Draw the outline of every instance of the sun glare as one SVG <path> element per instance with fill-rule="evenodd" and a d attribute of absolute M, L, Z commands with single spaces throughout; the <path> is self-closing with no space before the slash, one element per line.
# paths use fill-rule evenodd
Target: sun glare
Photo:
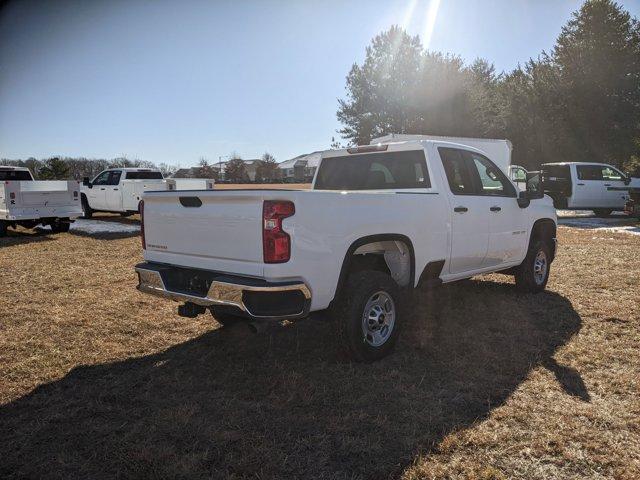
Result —
<path fill-rule="evenodd" d="M 424 23 L 424 27 L 422 31 L 422 41 L 425 49 L 429 49 L 436 20 L 440 4 L 440 0 L 430 0 L 429 5 L 427 9 Z"/>

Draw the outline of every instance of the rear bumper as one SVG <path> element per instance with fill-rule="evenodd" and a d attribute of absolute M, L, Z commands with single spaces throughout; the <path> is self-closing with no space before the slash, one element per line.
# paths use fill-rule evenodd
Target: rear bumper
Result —
<path fill-rule="evenodd" d="M 36 221 L 41 219 L 58 218 L 65 218 L 76 219 L 82 215 L 82 211 L 79 204 L 75 206 L 49 207 L 19 208 L 11 209 L 2 213 L 4 213 L 0 218 L 9 221 L 17 221 L 32 220 Z"/>
<path fill-rule="evenodd" d="M 292 319 L 303 318 L 308 315 L 311 302 L 311 294 L 309 289 L 303 282 L 269 282 L 259 279 L 229 275 L 211 271 L 180 267 L 150 262 L 146 262 L 137 265 L 135 269 L 138 274 L 139 282 L 137 287 L 139 291 L 181 302 L 188 302 L 205 307 L 220 306 L 232 308 L 237 314 L 253 319 Z"/>

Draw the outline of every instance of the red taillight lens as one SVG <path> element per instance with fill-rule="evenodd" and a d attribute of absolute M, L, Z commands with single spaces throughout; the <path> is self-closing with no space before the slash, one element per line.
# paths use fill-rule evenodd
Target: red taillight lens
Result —
<path fill-rule="evenodd" d="M 146 250 L 145 230 L 144 223 L 144 201 L 140 201 L 139 208 L 139 212 L 141 219 L 140 218 L 141 226 L 141 238 L 142 246 L 143 250 Z"/>
<path fill-rule="evenodd" d="M 263 257 L 265 263 L 282 263 L 286 262 L 290 259 L 291 247 L 290 237 L 282 228 L 282 220 L 295 214 L 295 208 L 293 202 L 287 201 L 264 201 L 263 208 Z"/>

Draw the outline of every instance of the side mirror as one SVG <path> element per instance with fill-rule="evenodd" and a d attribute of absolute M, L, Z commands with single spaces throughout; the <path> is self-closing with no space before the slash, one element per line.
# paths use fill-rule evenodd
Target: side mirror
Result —
<path fill-rule="evenodd" d="M 626 175 L 623 180 L 623 181 L 625 185 L 629 185 L 631 182 L 631 177 L 630 175 Z"/>
<path fill-rule="evenodd" d="M 527 199 L 531 200 L 536 199 L 540 199 L 544 197 L 544 192 L 542 178 L 540 170 L 535 172 L 526 172 L 526 195 Z"/>
<path fill-rule="evenodd" d="M 530 204 L 530 199 L 527 192 L 523 191 L 521 191 L 517 199 L 518 206 L 521 208 L 527 208 Z"/>
<path fill-rule="evenodd" d="M 90 182 L 89 177 L 83 177 L 82 184 L 85 186 L 90 186 Z"/>

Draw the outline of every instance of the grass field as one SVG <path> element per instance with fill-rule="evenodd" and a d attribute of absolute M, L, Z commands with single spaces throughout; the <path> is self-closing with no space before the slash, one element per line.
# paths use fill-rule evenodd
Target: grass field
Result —
<path fill-rule="evenodd" d="M 515 293 L 510 276 L 491 275 L 417 294 L 396 354 L 373 365 L 348 364 L 335 352 L 331 324 L 314 317 L 255 337 L 242 325 L 222 329 L 210 315 L 191 320 L 177 317 L 175 304 L 137 293 L 133 265 L 142 258 L 137 233 L 47 235 L 19 230 L 0 242 L 0 478 L 448 478 L 493 479 L 511 478 L 640 479 L 640 301 L 640 236 L 559 227 L 560 246 L 547 292 L 536 296 Z M 104 218 L 109 222 L 135 222 L 131 219 Z"/>

